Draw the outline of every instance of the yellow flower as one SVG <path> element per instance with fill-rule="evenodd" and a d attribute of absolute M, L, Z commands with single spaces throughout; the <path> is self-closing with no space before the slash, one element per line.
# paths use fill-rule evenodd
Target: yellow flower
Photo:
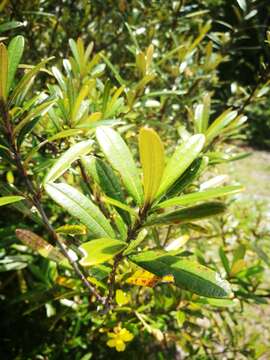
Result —
<path fill-rule="evenodd" d="M 123 328 L 116 328 L 115 327 L 114 332 L 110 332 L 108 333 L 108 337 L 111 338 L 107 341 L 107 345 L 110 347 L 115 347 L 118 352 L 124 351 L 126 347 L 125 341 L 126 342 L 128 342 L 132 340 L 134 336 L 127 329 Z"/>

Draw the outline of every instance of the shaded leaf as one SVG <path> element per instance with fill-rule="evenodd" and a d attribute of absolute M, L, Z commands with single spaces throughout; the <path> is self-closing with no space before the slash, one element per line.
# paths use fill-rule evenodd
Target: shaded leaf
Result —
<path fill-rule="evenodd" d="M 7 94 L 8 94 L 13 82 L 17 68 L 20 62 L 24 49 L 24 45 L 25 41 L 23 36 L 16 36 L 16 37 L 12 39 L 8 47 L 8 71 L 7 90 Z"/>

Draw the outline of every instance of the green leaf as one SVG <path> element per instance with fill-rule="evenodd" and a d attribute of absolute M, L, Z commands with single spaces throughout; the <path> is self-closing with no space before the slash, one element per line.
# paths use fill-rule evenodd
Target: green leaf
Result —
<path fill-rule="evenodd" d="M 24 118 L 20 121 L 18 125 L 16 125 L 14 129 L 14 133 L 17 134 L 28 122 L 37 117 L 45 115 L 48 110 L 55 104 L 57 100 L 55 99 L 51 100 L 45 101 L 38 105 Z"/>
<path fill-rule="evenodd" d="M 102 199 L 104 202 L 114 206 L 120 209 L 124 210 L 134 216 L 137 217 L 137 212 L 132 208 L 125 204 L 124 204 L 121 202 L 112 198 L 105 196 L 103 196 Z"/>
<path fill-rule="evenodd" d="M 138 172 L 133 158 L 128 147 L 121 137 L 117 132 L 110 128 L 106 127 L 99 127 L 96 131 L 96 136 L 101 148 L 107 159 L 111 164 L 115 170 L 119 172 L 125 186 L 129 193 L 133 197 L 137 204 L 142 204 L 143 200 L 143 193 L 141 184 Z"/>
<path fill-rule="evenodd" d="M 189 205 L 206 200 L 212 199 L 217 197 L 221 197 L 230 195 L 235 194 L 244 190 L 245 189 L 241 186 L 225 186 L 223 187 L 215 188 L 203 191 L 199 191 L 194 193 L 186 194 L 179 197 L 172 198 L 168 200 L 162 202 L 155 206 L 155 208 L 165 208 L 173 206 L 184 206 Z"/>
<path fill-rule="evenodd" d="M 6 48 L 4 44 L 2 43 L 0 43 L 0 80 L 1 78 L 0 85 L 0 100 L 2 99 L 6 100 L 7 94 L 7 84 L 8 64 L 8 53 Z"/>
<path fill-rule="evenodd" d="M 160 216 L 154 217 L 148 221 L 144 225 L 146 226 L 172 224 L 180 224 L 187 223 L 192 221 L 199 220 L 212 216 L 218 215 L 223 213 L 226 209 L 225 205 L 219 202 L 208 202 L 198 205 L 189 207 L 168 213 Z"/>
<path fill-rule="evenodd" d="M 9 101 L 9 103 L 12 103 L 17 100 L 17 98 L 22 94 L 20 93 L 26 90 L 29 86 L 30 83 L 33 78 L 42 68 L 46 63 L 53 59 L 53 57 L 52 57 L 42 61 L 38 64 L 28 71 L 26 73 L 22 78 L 13 91 Z"/>
<path fill-rule="evenodd" d="M 176 149 L 173 155 L 169 161 L 165 169 L 161 183 L 157 195 L 157 197 L 161 196 L 184 172 L 196 158 L 202 150 L 205 140 L 204 135 L 200 134 L 196 134 L 190 138 Z"/>
<path fill-rule="evenodd" d="M 11 21 L 9 22 L 5 22 L 5 23 L 0 25 L 0 33 L 13 29 L 24 26 L 24 23 L 17 21 Z"/>
<path fill-rule="evenodd" d="M 219 255 L 224 268 L 227 274 L 228 276 L 230 272 L 230 267 L 229 260 L 227 256 L 222 247 L 220 247 L 219 250 Z"/>
<path fill-rule="evenodd" d="M 237 117 L 237 111 L 231 111 L 231 109 L 228 109 L 225 111 L 215 120 L 214 121 L 207 130 L 206 133 L 206 135 L 207 143 L 211 142 L 214 138 L 220 134 L 222 129 L 225 127 L 232 121 Z"/>
<path fill-rule="evenodd" d="M 168 254 L 164 250 L 158 251 L 149 251 L 141 253 L 137 255 L 130 255 L 129 259 L 136 264 L 158 276 L 162 277 L 169 275 L 173 275 L 176 287 L 177 286 L 202 296 L 213 298 L 225 298 L 231 296 L 231 291 L 229 283 L 221 278 L 219 274 L 200 264 L 189 260 L 179 258 Z"/>
<path fill-rule="evenodd" d="M 24 197 L 20 196 L 2 196 L 4 197 L 0 197 L 0 206 L 8 205 L 9 204 L 20 201 L 24 199 Z"/>
<path fill-rule="evenodd" d="M 44 182 L 53 182 L 61 176 L 66 170 L 70 168 L 71 164 L 80 157 L 87 154 L 90 150 L 92 146 L 93 142 L 92 140 L 86 140 L 88 141 L 83 141 L 76 144 L 72 146 L 63 154 L 60 157 L 54 164 L 52 168 L 49 171 L 45 178 Z"/>
<path fill-rule="evenodd" d="M 91 238 L 104 237 L 114 237 L 115 235 L 113 230 L 111 226 L 105 217 L 96 205 L 93 204 L 92 201 L 76 189 L 67 184 L 61 183 L 58 184 L 52 183 L 45 184 L 45 189 L 55 202 L 56 202 L 72 215 L 76 218 L 78 218 L 80 222 L 87 226 L 89 230 L 89 235 Z"/>
<path fill-rule="evenodd" d="M 57 230 L 54 230 L 58 233 L 72 235 L 70 236 L 82 235 L 86 235 L 87 233 L 87 228 L 83 225 L 71 225 L 68 224 L 61 226 L 55 229 Z"/>
<path fill-rule="evenodd" d="M 125 242 L 118 240 L 110 238 L 101 238 L 97 239 L 84 243 L 78 248 L 83 252 L 84 256 L 80 261 L 81 265 L 86 267 L 103 263 L 107 261 L 123 250 L 127 245 Z"/>
<path fill-rule="evenodd" d="M 159 188 L 164 170 L 165 161 L 164 156 L 164 147 L 162 142 L 160 138 L 156 132 L 152 129 L 146 128 L 141 128 L 139 135 L 139 142 L 140 160 L 142 165 L 143 171 L 144 197 L 144 204 L 152 203 Z"/>
<path fill-rule="evenodd" d="M 107 196 L 111 198 L 119 201 L 124 204 L 125 202 L 125 197 L 121 187 L 120 181 L 118 179 L 112 168 L 107 163 L 100 159 L 93 156 L 89 157 L 83 157 L 83 162 L 87 171 L 96 183 Z M 121 215 L 127 224 L 131 223 L 129 214 L 125 211 L 119 210 L 120 215 Z"/>
<path fill-rule="evenodd" d="M 23 36 L 18 36 L 14 38 L 13 38 L 10 43 L 8 47 L 8 70 L 7 91 L 7 96 L 8 94 L 13 82 L 17 68 L 21 60 L 21 58 L 23 54 L 25 41 Z"/>
<path fill-rule="evenodd" d="M 199 104 L 195 109 L 194 119 L 196 132 L 201 133 L 205 133 L 208 127 L 208 125 L 210 110 L 211 99 L 209 94 L 204 95 L 203 104 Z"/>
<path fill-rule="evenodd" d="M 181 193 L 188 186 L 196 179 L 197 179 L 207 166 L 208 162 L 208 157 L 204 156 L 202 158 L 198 158 L 194 160 L 187 170 L 179 177 L 173 185 L 164 196 L 166 198 L 170 198 Z"/>

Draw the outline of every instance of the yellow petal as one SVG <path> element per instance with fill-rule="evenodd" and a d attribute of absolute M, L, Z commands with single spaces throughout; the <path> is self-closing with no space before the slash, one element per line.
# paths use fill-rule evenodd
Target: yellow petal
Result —
<path fill-rule="evenodd" d="M 126 347 L 124 342 L 122 340 L 118 339 L 116 342 L 116 350 L 119 352 L 124 351 Z"/>
<path fill-rule="evenodd" d="M 109 340 L 108 340 L 106 344 L 110 347 L 116 347 L 116 340 L 115 339 L 111 339 Z"/>
<path fill-rule="evenodd" d="M 126 329 L 121 329 L 119 334 L 122 340 L 126 342 L 131 341 L 133 338 L 134 337 L 132 333 L 131 333 Z"/>
<path fill-rule="evenodd" d="M 157 192 L 159 188 L 164 170 L 164 166 L 165 162 L 164 157 L 164 147 L 162 142 L 159 136 L 153 129 L 147 128 L 141 128 L 139 135 L 139 142 L 140 160 L 142 165 L 143 171 L 144 197 L 144 203 L 151 203 L 154 199 Z"/>

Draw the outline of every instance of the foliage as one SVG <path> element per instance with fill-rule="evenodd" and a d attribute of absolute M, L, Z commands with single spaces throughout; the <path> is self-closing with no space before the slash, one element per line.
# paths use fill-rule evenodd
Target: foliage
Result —
<path fill-rule="evenodd" d="M 0 48 L 0 159 L 0 206 L 8 205 L 9 216 L 0 217 L 2 239 L 0 265 L 5 312 L 2 326 L 6 332 L 1 351 L 6 358 L 28 359 L 37 357 L 83 359 L 112 357 L 121 352 L 120 358 L 174 358 L 178 356 L 195 359 L 239 356 L 256 359 L 267 352 L 267 339 L 246 335 L 243 328 L 237 324 L 243 311 L 257 312 L 253 304 L 268 304 L 269 284 L 266 276 L 270 261 L 267 255 L 269 232 L 264 220 L 267 212 L 260 203 L 255 209 L 241 201 L 242 186 L 215 174 L 217 164 L 225 164 L 248 155 L 227 144 L 241 138 L 247 119 L 245 112 L 253 102 L 258 108 L 268 92 L 268 79 L 262 78 L 250 93 L 241 83 L 232 82 L 226 107 L 218 95 L 225 89 L 219 79 L 219 65 L 231 60 L 223 49 L 229 39 L 213 30 L 208 12 L 223 1 L 209 3 L 209 10 L 191 6 L 189 2 L 146 6 L 146 2 L 119 2 L 117 7 L 109 1 L 110 20 L 104 14 L 104 3 L 65 2 L 65 6 L 56 6 L 57 16 L 50 14 L 53 4 L 49 1 L 43 9 L 40 1 L 19 3 L 15 10 L 13 1 L 0 3 L 9 18 L 0 29 L 5 34 L 12 29 L 20 34 L 36 25 L 39 30 L 49 24 L 41 36 L 38 30 L 26 39 L 21 35 L 3 39 Z M 125 19 L 117 32 L 112 31 L 113 19 Z M 21 64 L 23 58 L 31 63 L 42 55 L 46 58 L 35 65 Z M 77 9 L 66 32 L 61 31 L 70 21 L 72 8 Z M 94 13 L 93 24 L 88 34 L 89 15 Z M 16 325 L 15 334 L 10 333 L 8 322 Z M 23 31 L 22 25 L 25 16 L 31 20 Z M 179 24 L 176 16 L 180 14 L 184 21 Z M 145 21 L 138 16 L 145 11 Z M 87 42 L 94 35 L 95 44 Z M 82 35 L 73 40 L 71 34 Z M 18 23 L 12 22 L 15 12 Z M 175 33 L 169 30 L 175 24 Z M 246 2 L 237 2 L 240 7 Z"/>

